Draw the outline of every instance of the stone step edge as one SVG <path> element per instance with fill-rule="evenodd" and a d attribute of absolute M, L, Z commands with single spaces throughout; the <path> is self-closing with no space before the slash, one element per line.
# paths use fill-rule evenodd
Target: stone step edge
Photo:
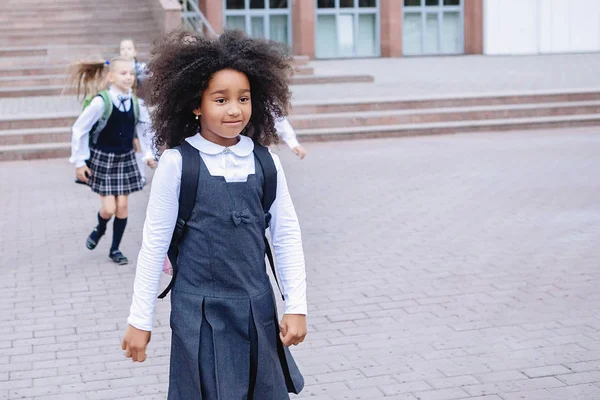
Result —
<path fill-rule="evenodd" d="M 486 98 L 499 98 L 554 95 L 563 95 L 596 94 L 600 95 L 600 87 L 595 88 L 571 88 L 551 89 L 537 90 L 515 91 L 483 92 L 474 92 L 456 93 L 440 95 L 389 96 L 369 97 L 371 98 L 350 96 L 346 98 L 332 99 L 327 99 L 316 102 L 312 100 L 300 100 L 294 102 L 294 106 L 301 107 L 311 107 L 352 104 L 353 105 L 378 103 L 401 102 L 408 101 L 412 102 L 423 101 L 435 101 Z M 314 69 L 318 69 L 318 65 L 312 65 Z"/>
<path fill-rule="evenodd" d="M 427 108 L 406 109 L 386 110 L 364 111 L 355 111 L 335 113 L 294 114 L 290 114 L 289 119 L 312 120 L 321 120 L 331 118 L 342 118 L 347 117 L 360 118 L 393 116 L 402 116 L 428 114 L 449 114 L 458 112 L 473 113 L 485 111 L 507 111 L 537 109 L 560 108 L 573 108 L 591 106 L 600 106 L 600 100 L 591 100 L 589 101 L 553 102 L 514 104 L 489 105 L 471 106 L 441 107 Z"/>
<path fill-rule="evenodd" d="M 43 115 L 45 114 L 32 115 L 10 116 L 0 116 L 0 122 L 15 121 L 30 121 L 52 119 L 58 119 L 71 118 L 75 119 L 79 116 L 79 112 L 68 111 L 70 112 L 59 112 Z"/>
<path fill-rule="evenodd" d="M 293 121 L 299 119 L 304 120 L 309 119 L 346 118 L 350 117 L 359 118 L 377 117 L 403 115 L 438 114 L 449 114 L 457 112 L 465 112 L 470 113 L 486 111 L 507 111 L 536 109 L 553 108 L 573 108 L 591 106 L 600 106 L 600 100 L 592 100 L 588 101 L 556 102 L 516 104 L 471 106 L 459 107 L 442 107 L 376 111 L 363 111 L 343 113 L 294 114 L 289 115 L 288 118 Z M 68 111 L 69 112 L 60 112 L 44 115 L 29 115 L 0 117 L 0 122 L 13 121 L 31 121 L 49 119 L 77 118 L 80 113 Z"/>
<path fill-rule="evenodd" d="M 121 35 L 129 35 L 129 36 L 142 34 L 150 36 L 151 35 L 155 35 L 159 32 L 153 27 L 148 27 L 147 25 L 137 29 L 133 29 L 129 27 L 125 27 L 119 30 L 113 29 L 109 26 L 104 29 L 100 29 L 100 27 L 90 27 L 90 29 L 76 28 L 71 29 L 65 28 L 50 28 L 46 27 L 42 28 L 25 29 L 19 32 L 5 31 L 0 30 L 3 39 L 13 40 L 20 39 L 39 38 L 40 36 L 38 29 L 44 31 L 43 38 L 48 38 L 80 36 L 87 37 L 87 36 L 94 37 L 98 35 L 114 36 Z"/>
<path fill-rule="evenodd" d="M 59 143 L 46 143 L 32 144 L 10 145 L 0 145 L 0 154 L 4 152 L 21 151 L 25 151 L 30 152 L 39 150 L 54 149 L 67 149 L 71 147 L 71 143 L 67 142 L 63 142 Z"/>
<path fill-rule="evenodd" d="M 335 113 L 301 114 L 292 114 L 287 117 L 293 122 L 298 119 L 303 120 L 309 120 L 333 118 L 362 118 L 388 116 L 431 114 L 448 114 L 460 112 L 472 113 L 486 111 L 507 111 L 536 109 L 561 108 L 573 108 L 589 106 L 600 106 L 600 100 L 596 101 L 562 102 L 531 103 L 523 104 L 491 105 L 456 107 L 442 107 L 419 109 L 385 110 L 383 111 L 363 111 L 357 112 Z M 15 121 L 30 121 L 52 119 L 78 118 L 79 112 L 58 112 L 45 115 L 0 116 L 0 122 Z M 30 128 L 33 129 L 55 129 L 53 128 Z M 0 130 L 0 132 L 6 132 L 6 130 Z M 15 131 L 20 131 L 20 129 L 15 129 Z"/>
<path fill-rule="evenodd" d="M 68 79 L 68 75 L 66 74 L 55 74 L 51 75 L 28 75 L 18 76 L 0 77 L 0 83 L 1 83 L 5 81 L 21 81 L 31 79 L 29 80 L 54 79 L 64 79 L 64 80 Z"/>
<path fill-rule="evenodd" d="M 0 47 L 0 52 L 5 51 L 14 51 L 45 50 L 63 50 L 70 51 L 74 47 L 78 49 L 81 48 L 95 48 L 101 46 L 105 46 L 109 48 L 118 48 L 118 43 L 116 44 L 111 42 L 107 44 L 95 44 L 63 45 L 50 45 L 28 46 L 22 46 Z M 149 49 L 152 45 L 149 43 L 136 43 L 136 47 L 145 47 Z M 301 55 L 297 55 L 293 58 L 300 60 L 310 60 L 309 56 Z"/>
<path fill-rule="evenodd" d="M 569 122 L 597 121 L 600 125 L 600 113 L 596 114 L 583 114 L 571 116 L 556 116 L 538 117 L 482 120 L 462 121 L 456 121 L 429 123 L 397 124 L 393 125 L 382 125 L 328 128 L 308 129 L 299 129 L 295 130 L 298 137 L 311 136 L 343 136 L 346 134 L 352 134 L 382 132 L 380 133 L 399 131 L 422 131 L 434 129 L 485 127 L 496 127 L 526 124 Z"/>
<path fill-rule="evenodd" d="M 469 123 L 461 122 L 451 123 L 407 124 L 399 125 L 345 128 L 300 130 L 296 131 L 298 137 L 306 139 L 323 137 L 327 139 L 342 138 L 347 135 L 364 134 L 376 135 L 403 131 L 408 132 L 422 132 L 427 130 L 444 129 L 450 129 L 491 128 L 498 127 L 510 130 L 512 126 L 525 125 L 532 125 L 548 123 L 552 124 L 561 123 L 596 122 L 600 123 L 600 114 L 589 114 L 570 117 L 523 118 L 508 120 L 498 120 L 476 121 Z M 59 143 L 51 143 L 8 145 L 0 146 L 0 154 L 4 152 L 19 151 L 25 151 L 30 152 L 39 150 L 54 149 L 68 149 L 72 145 L 68 142 L 63 142 Z"/>
<path fill-rule="evenodd" d="M 0 129 L 0 137 L 4 137 L 18 135 L 18 136 L 39 135 L 52 134 L 71 133 L 72 128 L 70 125 L 65 127 L 41 128 L 12 129 L 6 129 L 4 130 Z"/>
<path fill-rule="evenodd" d="M 117 5 L 112 5 L 108 4 L 98 7 L 93 7 L 79 6 L 75 4 L 71 5 L 66 5 L 58 4 L 51 7 L 39 6 L 41 7 L 31 6 L 33 8 L 22 8 L 0 7 L 0 11 L 3 15 L 8 17 L 13 16 L 36 16 L 45 13 L 59 13 L 63 14 L 68 13 L 94 13 L 106 15 L 111 13 Z M 134 11 L 139 10 L 143 12 L 151 12 L 153 8 L 147 5 L 142 5 L 128 4 L 121 10 L 126 11 Z"/>
<path fill-rule="evenodd" d="M 32 80 L 40 80 L 47 79 L 45 80 L 64 79 L 65 81 L 69 78 L 67 74 L 52 74 L 50 75 L 30 75 L 16 76 L 0 77 L 0 84 L 3 82 L 23 81 Z M 292 78 L 303 81 L 314 79 L 329 79 L 333 80 L 344 79 L 365 79 L 369 77 L 374 78 L 370 75 L 297 75 Z M 47 86 L 37 86 L 38 89 L 44 87 L 49 87 L 57 85 L 51 85 Z"/>
<path fill-rule="evenodd" d="M 118 43 L 114 43 L 110 43 L 102 44 L 88 44 L 70 45 L 50 45 L 28 46 L 20 46 L 0 47 L 0 52 L 5 51 L 23 51 L 46 50 L 60 50 L 69 51 L 73 49 L 74 46 L 77 49 L 86 48 L 90 48 L 94 49 L 100 47 L 113 48 L 118 49 Z M 136 44 L 136 47 L 150 48 L 152 44 L 146 43 Z"/>
<path fill-rule="evenodd" d="M 56 69 L 61 69 L 67 71 L 71 64 L 62 64 L 58 63 L 56 64 L 50 64 L 26 65 L 15 67 L 0 66 L 0 72 L 13 72 L 33 70 Z M 17 80 L 23 80 L 26 78 L 49 78 L 66 77 L 66 74 L 40 74 L 38 75 L 24 75 L 4 76 L 0 76 L 0 80 L 10 80 L 9 78 Z M 307 65 L 294 65 L 294 71 L 300 70 L 300 71 L 308 69 L 314 70 L 314 68 Z"/>
<path fill-rule="evenodd" d="M 42 91 L 47 94 L 37 94 L 37 96 L 57 95 L 55 91 L 62 90 L 66 87 L 59 85 L 43 85 L 41 86 L 32 86 L 20 87 L 16 86 L 0 87 L 0 98 L 10 97 L 14 98 L 25 97 L 29 97 L 28 95 L 20 96 L 2 96 L 3 92 L 9 93 L 20 92 L 25 93 L 29 92 Z M 309 82 L 312 79 L 318 80 L 325 79 L 331 79 L 337 83 L 348 83 L 343 79 L 358 78 L 355 76 L 350 76 L 342 75 L 334 77 L 329 77 L 325 78 L 318 75 L 297 75 L 292 78 L 293 81 L 289 85 L 318 85 L 323 84 L 318 82 L 314 83 Z M 368 75 L 361 76 L 365 78 L 371 77 Z"/>

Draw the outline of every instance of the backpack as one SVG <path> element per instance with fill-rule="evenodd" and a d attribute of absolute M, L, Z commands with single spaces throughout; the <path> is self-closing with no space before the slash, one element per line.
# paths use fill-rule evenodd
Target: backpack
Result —
<path fill-rule="evenodd" d="M 83 109 L 87 108 L 92 101 L 96 96 L 99 96 L 104 100 L 104 108 L 103 113 L 99 120 L 93 125 L 89 133 L 89 147 L 91 148 L 95 146 L 101 131 L 105 128 L 112 113 L 113 108 L 113 104 L 109 94 L 108 90 L 102 90 L 95 96 L 89 95 L 84 98 L 82 110 Z M 132 94 L 132 102 L 134 113 L 134 124 L 138 124 L 140 111 L 139 102 L 138 97 Z"/>
<path fill-rule="evenodd" d="M 168 294 L 173 287 L 177 273 L 178 247 L 185 234 L 187 222 L 191 216 L 195 204 L 200 170 L 200 155 L 197 149 L 184 140 L 180 146 L 175 147 L 182 155 L 182 169 L 178 216 L 167 254 L 165 265 L 169 263 L 172 270 L 172 277 L 168 286 L 157 298 L 162 299 Z M 255 142 L 254 147 L 254 153 L 258 161 L 257 167 L 261 166 L 264 177 L 262 206 L 266 216 L 266 224 L 268 228 L 271 216 L 269 211 L 276 197 L 277 181 L 277 171 L 272 157 L 267 148 Z M 276 274 L 273 256 L 267 237 L 264 236 L 265 251 L 271 270 L 283 299 L 285 300 Z"/>

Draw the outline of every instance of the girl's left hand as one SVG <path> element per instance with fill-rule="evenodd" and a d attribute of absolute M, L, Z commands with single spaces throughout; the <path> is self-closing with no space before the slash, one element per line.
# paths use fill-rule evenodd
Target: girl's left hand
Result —
<path fill-rule="evenodd" d="M 298 314 L 285 314 L 282 319 L 280 325 L 280 337 L 282 342 L 285 346 L 296 345 L 303 342 L 307 333 L 306 315 Z"/>
<path fill-rule="evenodd" d="M 156 160 L 152 159 L 148 159 L 146 162 L 149 167 L 153 169 L 155 169 L 156 168 L 158 164 Z"/>
<path fill-rule="evenodd" d="M 302 145 L 299 145 L 295 147 L 291 150 L 301 159 L 303 159 L 307 154 L 307 152 Z"/>

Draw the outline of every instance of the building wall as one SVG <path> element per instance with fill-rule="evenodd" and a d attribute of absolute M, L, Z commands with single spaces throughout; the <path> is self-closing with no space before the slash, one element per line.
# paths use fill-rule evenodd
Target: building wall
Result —
<path fill-rule="evenodd" d="M 483 0 L 464 0 L 464 50 L 465 54 L 483 54 Z"/>
<path fill-rule="evenodd" d="M 484 53 L 491 55 L 508 55 L 600 51 L 600 0 L 485 0 L 483 13 L 484 45 Z"/>
<path fill-rule="evenodd" d="M 311 58 L 315 57 L 316 40 L 320 40 L 316 35 L 316 0 L 289 0 L 291 17 L 292 47 L 294 54 L 307 56 Z M 379 50 L 382 57 L 399 57 L 403 55 L 403 8 L 404 0 L 379 0 L 379 37 L 380 41 Z M 463 0 L 464 38 L 464 54 L 482 54 L 484 45 L 483 31 L 484 9 L 484 0 Z M 222 32 L 224 23 L 224 0 L 198 0 L 201 9 L 213 27 L 218 32 Z M 503 1 L 517 3 L 522 1 L 526 2 L 531 0 L 497 0 L 496 3 Z"/>

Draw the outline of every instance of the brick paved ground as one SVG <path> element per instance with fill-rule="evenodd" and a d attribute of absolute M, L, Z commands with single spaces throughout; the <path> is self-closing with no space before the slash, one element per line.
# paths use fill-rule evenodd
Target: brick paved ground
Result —
<path fill-rule="evenodd" d="M 533 56 L 494 57 L 486 56 L 434 57 L 366 59 L 361 60 L 311 61 L 317 75 L 372 74 L 375 78 L 375 83 L 358 83 L 315 85 L 297 85 L 292 88 L 295 103 L 320 101 L 358 98 L 364 99 L 387 97 L 455 96 L 467 93 L 480 94 L 553 90 L 577 90 L 600 89 L 600 53 Z M 20 98 L 0 98 L 0 117 L 23 115 L 29 116 L 67 112 L 78 112 L 81 104 L 72 96 L 45 96 Z"/>
<path fill-rule="evenodd" d="M 600 323 L 599 312 L 600 256 L 600 138 L 597 128 L 543 132 L 519 132 L 308 144 L 309 157 L 300 163 L 286 148 L 280 150 L 302 224 L 308 268 L 310 312 L 308 341 L 294 351 L 308 383 L 302 398 L 316 399 L 476 400 L 600 400 Z M 98 200 L 83 187 L 72 183 L 73 170 L 64 160 L 0 163 L 0 265 L 2 276 L 0 288 L 0 399 L 165 399 L 169 347 L 168 302 L 160 302 L 148 363 L 133 365 L 124 358 L 119 346 L 130 302 L 134 265 L 116 267 L 107 260 L 108 239 L 93 253 L 84 248 L 84 238 L 93 225 Z M 132 197 L 130 220 L 122 248 L 133 259 L 138 251 L 147 191 Z"/>

